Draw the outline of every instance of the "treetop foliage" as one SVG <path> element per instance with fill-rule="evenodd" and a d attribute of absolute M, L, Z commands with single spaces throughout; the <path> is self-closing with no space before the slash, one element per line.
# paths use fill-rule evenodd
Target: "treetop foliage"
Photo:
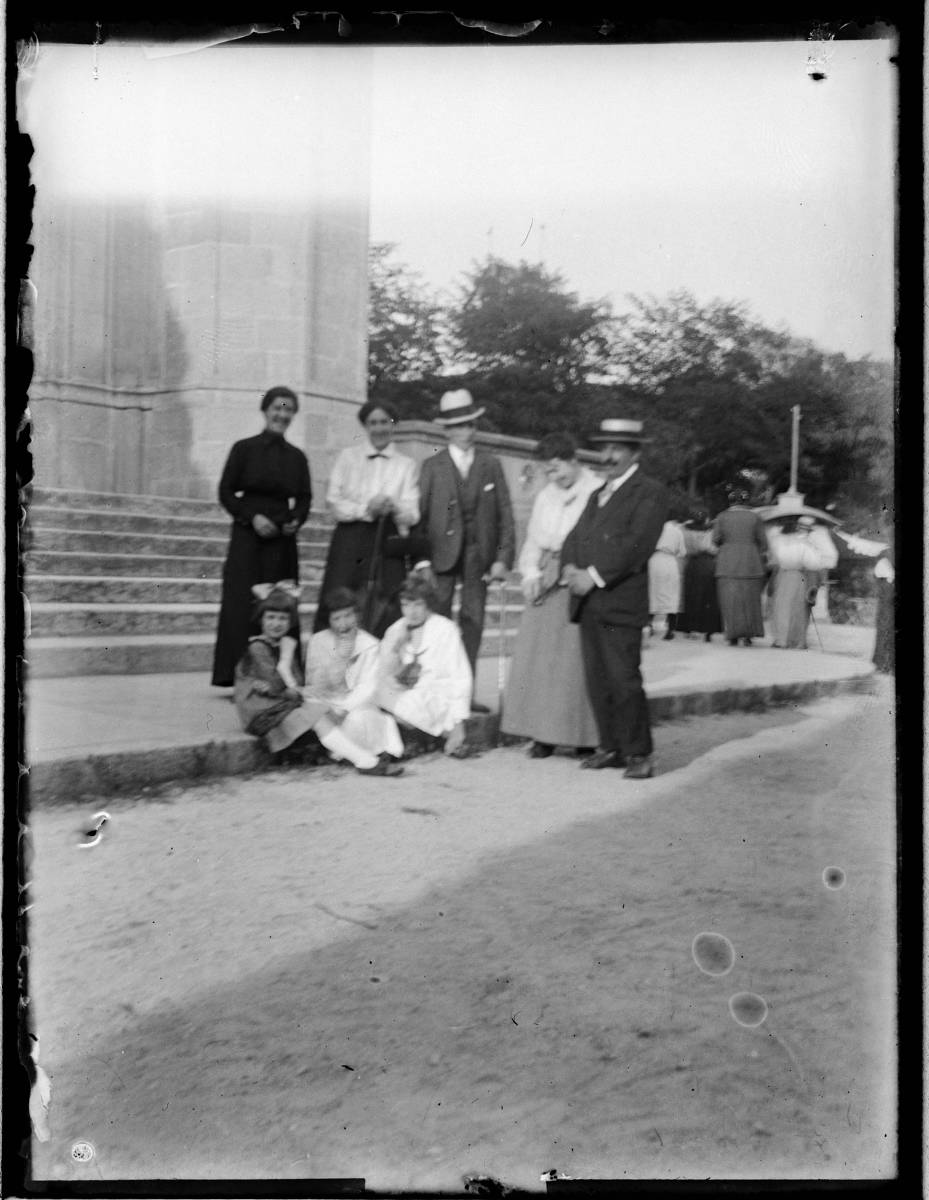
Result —
<path fill-rule="evenodd" d="M 676 493 L 704 506 L 720 508 L 727 483 L 746 467 L 764 473 L 774 494 L 789 484 L 792 407 L 801 408 L 799 488 L 813 505 L 832 503 L 849 512 L 872 511 L 892 489 L 894 381 L 891 364 L 823 352 L 811 342 L 759 323 L 742 302 L 715 299 L 705 304 L 683 289 L 662 298 L 629 295 L 629 310 L 616 316 L 607 301 L 584 302 L 566 286 L 563 277 L 540 264 L 508 263 L 492 255 L 472 265 L 454 295 L 443 303 L 430 294 L 411 270 L 392 261 L 393 245 L 371 246 L 370 289 L 369 397 L 390 400 L 405 418 L 431 420 L 442 391 L 466 386 L 487 412 L 481 423 L 491 431 L 533 438 L 568 429 L 581 438 L 609 414 L 645 419 L 652 442 L 645 465 Z"/>

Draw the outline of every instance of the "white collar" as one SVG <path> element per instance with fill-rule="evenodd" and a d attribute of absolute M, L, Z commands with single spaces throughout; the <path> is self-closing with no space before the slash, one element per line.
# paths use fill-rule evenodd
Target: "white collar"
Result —
<path fill-rule="evenodd" d="M 393 442 L 388 443 L 383 450 L 378 451 L 373 445 L 370 440 L 366 438 L 365 443 L 362 448 L 365 456 L 369 458 L 379 454 L 387 458 L 393 457 L 396 453 Z"/>
<path fill-rule="evenodd" d="M 463 449 L 449 442 L 448 449 L 453 461 L 457 464 L 469 464 L 473 461 L 474 455 L 474 446 L 467 449 Z"/>
<path fill-rule="evenodd" d="M 638 469 L 638 463 L 634 462 L 622 475 L 608 482 L 605 487 L 608 493 L 614 492 L 632 476 Z"/>

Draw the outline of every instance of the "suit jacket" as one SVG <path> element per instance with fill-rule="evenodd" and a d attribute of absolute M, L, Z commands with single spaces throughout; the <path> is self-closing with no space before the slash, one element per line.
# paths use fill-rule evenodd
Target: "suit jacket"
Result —
<path fill-rule="evenodd" d="M 594 567 L 604 581 L 605 587 L 597 586 L 584 597 L 570 596 L 570 619 L 577 623 L 586 606 L 603 623 L 642 628 L 648 621 L 649 609 L 648 586 L 648 561 L 655 549 L 668 513 L 669 499 L 665 487 L 638 469 L 610 498 L 602 508 L 598 504 L 599 490 L 592 494 L 577 523 L 564 542 L 561 557 L 562 565 L 573 564 L 579 568 Z"/>
<path fill-rule="evenodd" d="M 486 571 L 494 561 L 502 561 L 508 568 L 512 567 L 515 551 L 515 532 L 510 496 L 504 474 L 498 459 L 488 452 L 476 448 L 467 479 L 462 481 L 448 450 L 444 449 L 423 462 L 420 479 L 421 522 L 416 531 L 428 537 L 433 571 L 440 572 L 450 571 L 459 559 L 464 541 L 464 520 L 461 505 L 459 486 L 475 501 L 474 537 L 479 548 L 481 572 Z"/>
<path fill-rule="evenodd" d="M 746 578 L 765 576 L 765 562 L 768 550 L 768 542 L 764 523 L 757 513 L 750 509 L 737 506 L 728 508 L 718 515 L 714 523 L 713 540 L 719 548 L 716 561 L 715 574 L 719 576 Z"/>

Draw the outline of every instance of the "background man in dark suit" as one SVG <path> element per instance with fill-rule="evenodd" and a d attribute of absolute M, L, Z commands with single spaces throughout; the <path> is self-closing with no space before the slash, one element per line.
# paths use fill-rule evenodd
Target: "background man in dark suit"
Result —
<path fill-rule="evenodd" d="M 473 672 L 482 637 L 488 580 L 504 580 L 514 561 L 515 535 L 510 496 L 501 464 L 493 454 L 474 447 L 476 423 L 485 410 L 475 407 L 471 394 L 462 388 L 442 395 L 436 421 L 445 428 L 449 446 L 423 462 L 420 480 L 420 531 L 428 540 L 437 596 L 436 612 L 450 618 L 455 584 L 459 579 L 462 584 L 459 618 L 461 637 Z M 473 704 L 474 711 L 487 711 L 483 706 Z"/>
<path fill-rule="evenodd" d="M 621 419 L 605 419 L 591 441 L 603 444 L 607 483 L 592 494 L 574 529 L 568 534 L 562 549 L 562 578 L 571 592 L 570 620 L 580 624 L 586 680 L 599 731 L 599 751 L 582 762 L 584 769 L 626 766 L 626 778 L 645 779 L 653 775 L 651 730 L 640 668 L 642 630 L 648 621 L 648 561 L 656 546 L 667 516 L 669 499 L 664 486 L 640 472 L 637 459 L 644 439 L 641 422 Z"/>

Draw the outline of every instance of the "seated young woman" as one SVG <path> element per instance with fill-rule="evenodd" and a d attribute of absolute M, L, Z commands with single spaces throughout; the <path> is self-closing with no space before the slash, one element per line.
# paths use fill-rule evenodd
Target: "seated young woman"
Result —
<path fill-rule="evenodd" d="M 346 759 L 363 775 L 396 776 L 403 773 L 403 767 L 357 744 L 343 732 L 327 702 L 305 698 L 302 691 L 304 681 L 301 648 L 287 635 L 298 605 L 299 589 L 289 582 L 271 585 L 258 585 L 252 589 L 257 598 L 256 617 L 260 624 L 261 634 L 251 639 L 235 670 L 234 697 L 243 727 L 250 734 L 264 738 L 271 753 L 282 752 L 312 730 L 326 749 L 336 758 Z"/>
<path fill-rule="evenodd" d="M 330 717 L 354 743 L 377 755 L 387 754 L 395 758 L 401 757 L 404 749 L 400 733 L 392 716 L 378 708 L 375 699 L 378 681 L 379 640 L 360 627 L 357 595 L 352 590 L 341 586 L 327 593 L 323 600 L 327 610 L 329 628 L 304 637 L 304 653 L 306 685 L 303 689 L 304 700 L 325 702 Z"/>
<path fill-rule="evenodd" d="M 473 681 L 471 668 L 456 623 L 434 612 L 436 598 L 430 574 L 415 570 L 407 576 L 399 595 L 402 617 L 387 629 L 380 647 L 377 702 L 403 725 L 417 729 L 433 737 L 444 737 L 444 753 L 458 758 L 471 753 L 465 743 L 465 722 L 470 712 Z"/>

